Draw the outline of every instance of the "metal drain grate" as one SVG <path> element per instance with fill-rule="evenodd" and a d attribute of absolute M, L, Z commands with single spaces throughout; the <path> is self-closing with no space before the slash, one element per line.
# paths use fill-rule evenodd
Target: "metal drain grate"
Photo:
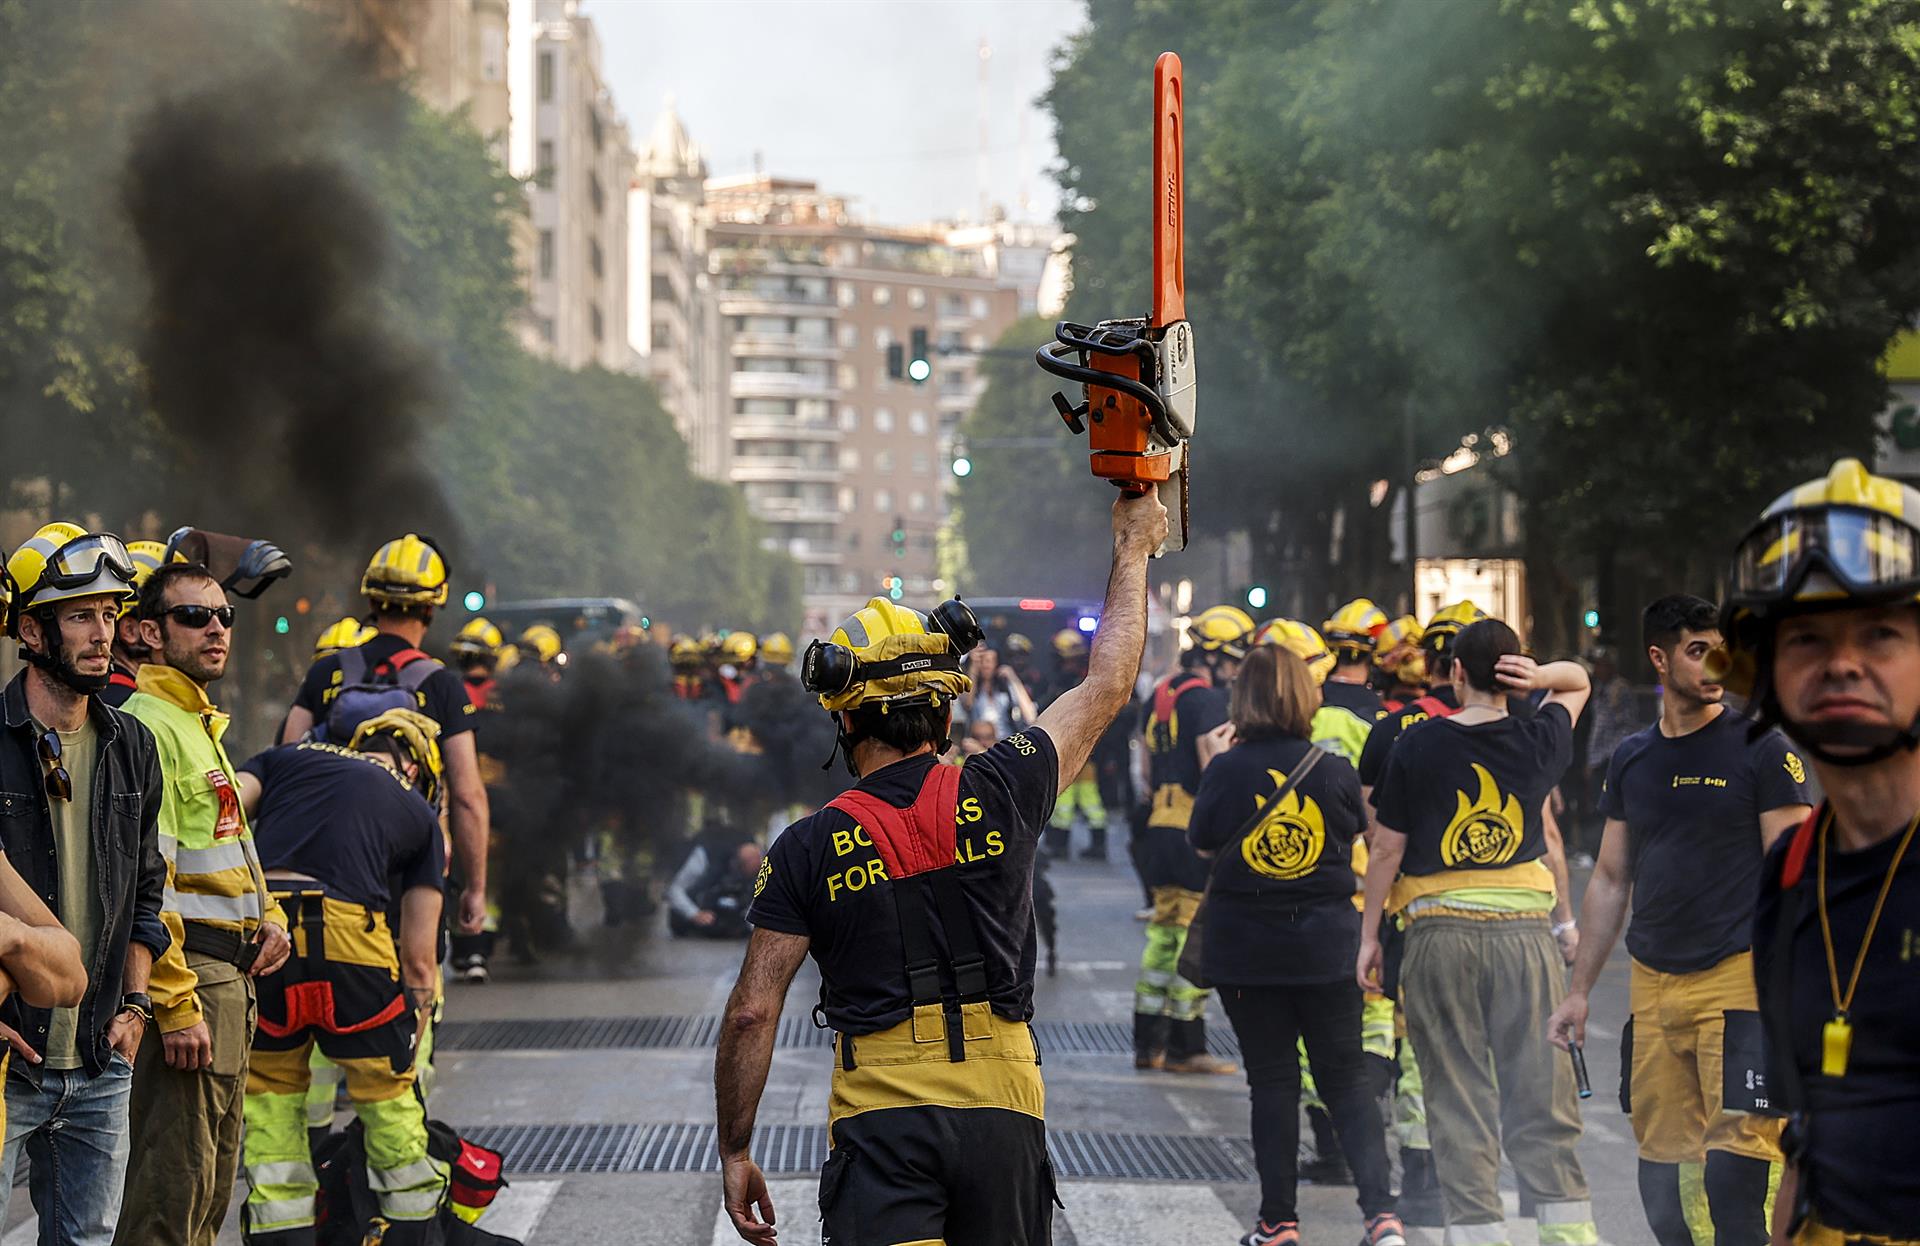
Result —
<path fill-rule="evenodd" d="M 456 1022 L 443 1025 L 435 1038 L 440 1051 L 709 1049 L 716 1045 L 721 1018 L 712 1015 L 662 1016 Z M 1130 1056 L 1133 1050 L 1132 1029 L 1127 1023 L 1042 1021 L 1033 1026 L 1043 1057 L 1048 1054 Z M 823 1048 L 830 1046 L 830 1032 L 814 1026 L 805 1014 L 782 1017 L 775 1045 L 784 1049 Z M 1230 1058 L 1239 1056 L 1238 1044 L 1230 1030 L 1217 1026 L 1209 1031 L 1208 1045 L 1213 1054 Z"/>
<path fill-rule="evenodd" d="M 471 1131 L 474 1142 L 502 1152 L 506 1171 L 522 1175 L 573 1173 L 712 1173 L 719 1169 L 713 1124 L 657 1123 L 482 1126 Z M 1055 1130 L 1049 1132 L 1049 1150 L 1058 1174 L 1064 1178 L 1193 1182 L 1255 1182 L 1251 1145 L 1242 1138 Z M 829 1156 L 827 1128 L 816 1125 L 775 1125 L 756 1128 L 752 1152 L 767 1173 L 795 1174 L 816 1172 Z"/>

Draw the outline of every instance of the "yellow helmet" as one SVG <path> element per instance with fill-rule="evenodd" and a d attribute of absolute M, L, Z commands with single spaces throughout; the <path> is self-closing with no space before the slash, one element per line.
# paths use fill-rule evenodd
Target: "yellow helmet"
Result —
<path fill-rule="evenodd" d="M 113 534 L 90 532 L 72 523 L 56 522 L 43 526 L 10 557 L 5 567 L 14 587 L 13 601 L 6 615 L 6 633 L 17 638 L 19 618 L 33 608 L 54 602 L 109 594 L 124 601 L 134 594 L 135 563 L 126 546 Z"/>
<path fill-rule="evenodd" d="M 1420 685 L 1426 682 L 1424 653 L 1419 646 L 1424 634 L 1415 616 L 1405 615 L 1388 622 L 1374 639 L 1374 665 L 1405 684 Z"/>
<path fill-rule="evenodd" d="M 723 661 L 736 665 L 742 665 L 753 660 L 759 649 L 758 639 L 751 633 L 744 631 L 730 631 L 720 643 L 720 653 Z"/>
<path fill-rule="evenodd" d="M 1003 643 L 1004 652 L 1009 656 L 1019 655 L 1023 656 L 1031 653 L 1033 649 L 1032 641 L 1026 635 L 1016 632 L 1008 634 Z"/>
<path fill-rule="evenodd" d="M 1238 607 L 1227 605 L 1218 605 L 1205 610 L 1190 621 L 1188 632 L 1193 647 L 1207 653 L 1220 653 L 1235 659 L 1245 658 L 1256 625 L 1251 617 Z"/>
<path fill-rule="evenodd" d="M 416 782 L 423 796 L 431 803 L 438 803 L 443 767 L 441 753 L 437 743 L 441 728 L 435 720 L 415 710 L 393 709 L 363 721 L 353 733 L 348 747 L 357 750 L 372 736 L 390 733 L 397 737 L 418 768 Z"/>
<path fill-rule="evenodd" d="M 978 624 L 964 606 L 949 614 L 956 602 L 945 603 L 931 620 L 886 598 L 876 597 L 840 624 L 825 643 L 817 641 L 807 651 L 801 674 L 803 686 L 817 695 L 823 708 L 835 712 L 863 706 L 929 703 L 935 707 L 970 690 L 973 682 L 960 670 L 959 656 L 979 642 Z"/>
<path fill-rule="evenodd" d="M 1335 656 L 1319 633 L 1311 626 L 1299 620 L 1281 618 L 1268 621 L 1256 631 L 1253 641 L 1254 645 L 1267 644 L 1277 645 L 1291 651 L 1305 663 L 1316 686 L 1322 685 L 1336 664 Z"/>
<path fill-rule="evenodd" d="M 1420 642 L 1423 649 L 1434 654 L 1446 654 L 1450 651 L 1453 639 L 1469 624 L 1491 617 L 1471 601 L 1466 599 L 1444 606 L 1426 623 Z"/>
<path fill-rule="evenodd" d="M 705 662 L 705 653 L 702 641 L 690 636 L 682 636 L 673 640 L 669 648 L 670 663 L 674 671 L 684 674 L 698 671 Z"/>
<path fill-rule="evenodd" d="M 1790 489 L 1774 500 L 1737 546 L 1728 599 L 1722 613 L 1723 645 L 1709 658 L 1707 675 L 1743 697 L 1753 695 L 1761 655 L 1779 619 L 1813 611 L 1920 600 L 1920 491 L 1892 479 L 1871 475 L 1858 459 L 1837 460 L 1826 476 Z"/>
<path fill-rule="evenodd" d="M 356 648 L 372 639 L 378 634 L 376 630 L 358 618 L 344 617 L 322 631 L 316 639 L 314 653 L 315 660 L 329 656 L 349 648 Z"/>
<path fill-rule="evenodd" d="M 791 664 L 795 655 L 792 639 L 782 632 L 775 632 L 761 639 L 758 656 L 765 662 L 773 666 L 785 667 Z"/>
<path fill-rule="evenodd" d="M 561 655 L 564 645 L 558 630 L 547 624 L 536 624 L 527 628 L 521 635 L 516 643 L 524 651 L 531 652 L 538 662 L 544 664 L 551 663 Z"/>
<path fill-rule="evenodd" d="M 1324 635 L 1331 649 L 1344 661 L 1358 661 L 1374 652 L 1375 638 L 1390 622 L 1384 612 L 1368 598 L 1357 598 L 1340 607 L 1323 625 Z"/>
<path fill-rule="evenodd" d="M 498 659 L 500 649 L 505 643 L 503 634 L 499 628 L 483 617 L 476 616 L 463 625 L 450 646 L 450 652 L 457 661 L 471 661 L 485 659 Z"/>
<path fill-rule="evenodd" d="M 133 594 L 122 607 L 121 616 L 123 619 L 136 608 L 138 593 L 152 575 L 166 559 L 166 544 L 151 540 L 140 540 L 127 543 L 127 549 L 134 565 Z M 175 552 L 174 561 L 187 561 L 184 554 Z"/>
<path fill-rule="evenodd" d="M 1077 629 L 1069 628 L 1058 631 L 1052 639 L 1052 646 L 1058 658 L 1067 659 L 1082 657 L 1088 653 L 1088 644 L 1084 636 Z"/>
<path fill-rule="evenodd" d="M 442 606 L 448 600 L 449 576 L 445 558 L 431 540 L 412 533 L 408 533 L 381 546 L 370 562 L 361 581 L 360 592 L 376 603 L 394 606 Z"/>

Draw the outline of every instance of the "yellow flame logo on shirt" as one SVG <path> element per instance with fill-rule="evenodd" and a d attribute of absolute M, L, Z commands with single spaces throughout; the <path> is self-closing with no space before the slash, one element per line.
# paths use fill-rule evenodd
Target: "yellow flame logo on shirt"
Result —
<path fill-rule="evenodd" d="M 1479 782 L 1479 796 L 1470 803 L 1466 792 L 1457 792 L 1457 809 L 1442 838 L 1441 857 L 1446 866 L 1496 866 L 1505 864 L 1517 853 L 1524 835 L 1524 820 L 1520 804 L 1514 796 L 1502 794 L 1489 771 L 1478 763 L 1471 763 Z"/>
<path fill-rule="evenodd" d="M 756 876 L 752 894 L 755 899 L 759 898 L 770 880 L 772 870 L 771 859 L 764 856 Z"/>
<path fill-rule="evenodd" d="M 1784 766 L 1791 780 L 1798 785 L 1807 781 L 1804 766 L 1800 758 L 1791 751 L 1787 751 L 1785 755 Z"/>
<path fill-rule="evenodd" d="M 1277 880 L 1297 879 L 1312 872 L 1321 857 L 1325 842 L 1324 818 L 1317 804 L 1310 798 L 1303 799 L 1297 791 L 1287 793 L 1241 843 L 1242 856 L 1249 868 L 1261 876 Z M 1270 768 L 1269 773 L 1277 787 L 1286 781 L 1285 775 Z"/>

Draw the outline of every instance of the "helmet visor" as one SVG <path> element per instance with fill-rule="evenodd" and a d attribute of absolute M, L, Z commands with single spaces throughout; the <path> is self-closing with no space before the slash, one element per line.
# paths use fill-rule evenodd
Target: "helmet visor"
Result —
<path fill-rule="evenodd" d="M 135 577 L 135 562 L 124 544 L 117 536 L 102 533 L 78 537 L 57 549 L 48 561 L 39 585 L 56 590 L 71 589 L 92 583 L 103 571 L 131 587 Z"/>
<path fill-rule="evenodd" d="M 1880 596 L 1899 593 L 1920 582 L 1920 531 L 1891 515 L 1872 510 L 1832 507 L 1816 511 L 1785 512 L 1760 524 L 1740 543 L 1733 571 L 1733 594 L 1743 600 L 1782 601 L 1799 594 L 1814 569 L 1825 570 L 1849 595 Z"/>

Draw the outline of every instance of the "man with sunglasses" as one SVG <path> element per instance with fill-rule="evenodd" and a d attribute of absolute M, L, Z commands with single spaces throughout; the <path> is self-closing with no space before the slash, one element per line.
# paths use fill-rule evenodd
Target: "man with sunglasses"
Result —
<path fill-rule="evenodd" d="M 151 987 L 158 1034 L 146 1035 L 134 1078 L 132 1110 L 133 1145 L 121 1223 L 114 1240 L 129 1246 L 212 1246 L 226 1213 L 238 1170 L 246 1082 L 254 1014 L 253 978 L 275 971 L 290 954 L 283 913 L 268 891 L 242 805 L 235 769 L 220 742 L 230 720 L 209 699 L 206 688 L 225 674 L 234 615 L 224 590 L 202 564 L 165 564 L 147 577 L 139 598 L 142 637 L 153 652 L 124 708 L 154 733 L 168 796 L 158 825 L 160 849 L 168 864 L 162 916 L 174 944 L 154 965 Z"/>
<path fill-rule="evenodd" d="M 5 1083 L 7 1139 L 0 1165 L 0 1221 L 5 1212 L 23 1149 L 30 1165 L 29 1192 L 39 1216 L 39 1242 L 106 1246 L 119 1216 L 129 1144 L 129 1104 L 134 1064 L 152 1010 L 146 994 L 150 966 L 171 944 L 160 914 L 166 872 L 155 830 L 164 792 L 154 739 L 145 727 L 103 700 L 117 615 L 132 592 L 133 562 L 118 538 L 58 522 L 44 527 L 9 558 L 6 575 L 19 589 L 5 612 L 5 632 L 18 639 L 27 665 L 0 697 L 0 914 L 0 988 L 13 990 L 0 1009 L 0 1029 L 12 1051 Z"/>
<path fill-rule="evenodd" d="M 1920 934 L 1920 855 L 1912 847 L 1920 816 L 1920 491 L 1870 473 L 1855 459 L 1777 498 L 1739 546 L 1711 677 L 1745 696 L 1759 722 L 1778 725 L 1810 761 L 1826 800 L 1802 826 L 1775 842 L 1763 864 L 1753 934 L 1754 971 L 1770 1060 L 1762 1089 L 1769 1108 L 1789 1113 L 1782 1144 L 1788 1162 L 1774 1202 L 1774 1244 L 1908 1246 L 1920 1243 L 1920 1144 L 1912 1123 L 1920 1104 L 1920 978 L 1913 963 Z"/>

